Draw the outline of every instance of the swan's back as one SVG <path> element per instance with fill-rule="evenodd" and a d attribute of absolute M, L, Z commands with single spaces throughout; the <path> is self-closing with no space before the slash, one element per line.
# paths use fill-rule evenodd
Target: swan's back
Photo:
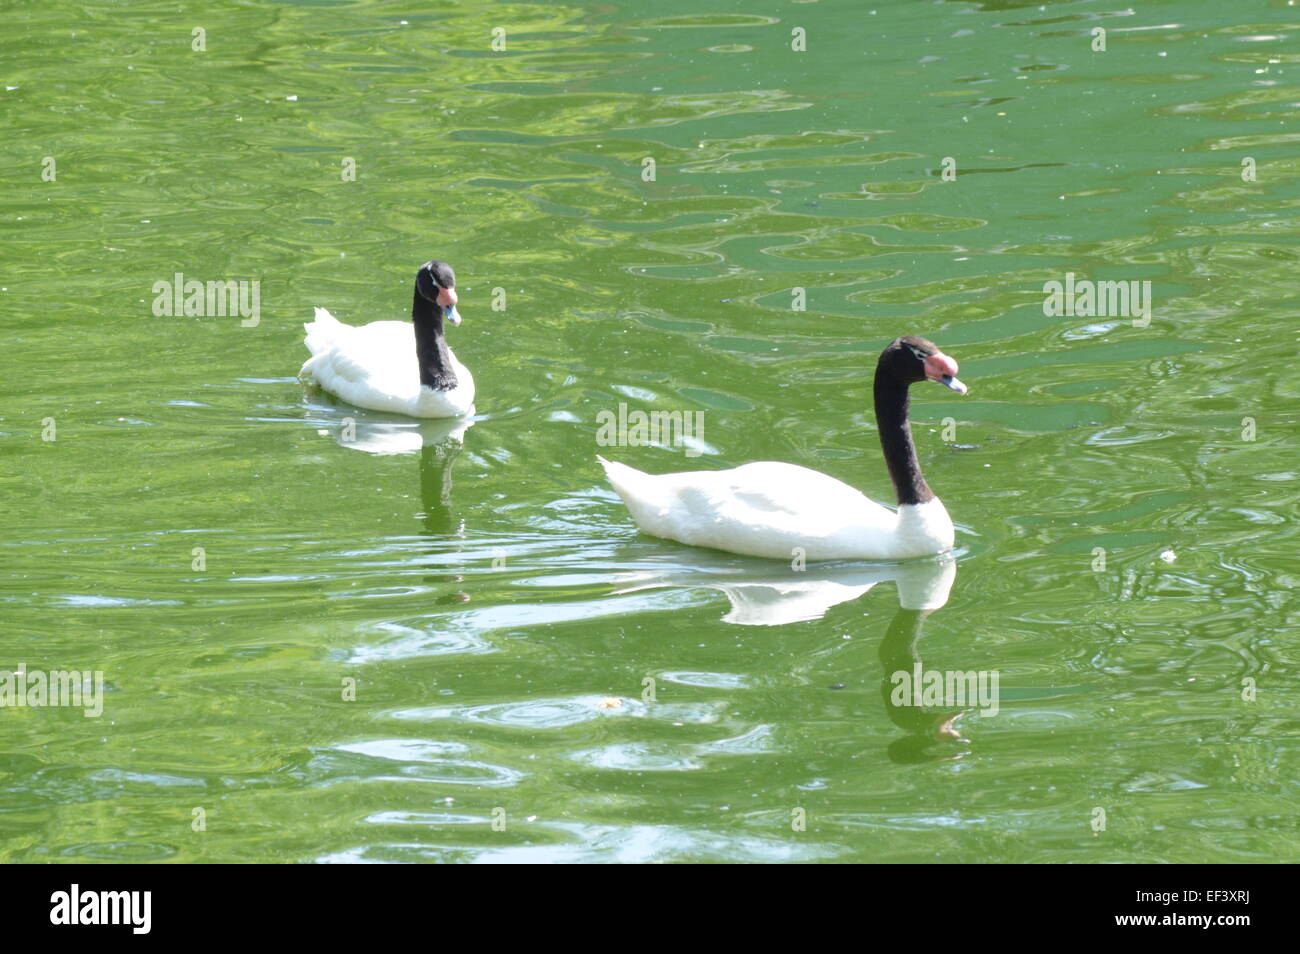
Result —
<path fill-rule="evenodd" d="M 610 481 L 643 532 L 685 543 L 754 556 L 791 560 L 800 555 L 810 560 L 841 559 L 893 559 L 920 554 L 898 546 L 899 516 L 839 480 L 801 466 L 778 462 L 757 462 L 722 471 L 697 471 L 652 475 L 600 458 Z"/>

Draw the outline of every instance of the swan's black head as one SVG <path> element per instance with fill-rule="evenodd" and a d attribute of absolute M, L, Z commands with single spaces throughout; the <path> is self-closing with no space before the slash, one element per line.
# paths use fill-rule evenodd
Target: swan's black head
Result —
<path fill-rule="evenodd" d="M 454 289 L 455 283 L 455 274 L 451 266 L 444 261 L 432 260 L 422 265 L 417 272 L 416 281 L 417 292 L 425 299 L 443 309 L 443 317 L 451 326 L 459 325 L 461 320 L 456 308 L 457 296 Z"/>
<path fill-rule="evenodd" d="M 967 394 L 967 387 L 956 378 L 958 366 L 956 361 L 939 350 L 939 348 L 927 339 L 919 336 L 901 336 L 889 344 L 881 354 L 878 365 L 878 372 L 886 372 L 905 386 L 918 381 L 931 380 L 941 384 L 960 394 Z"/>

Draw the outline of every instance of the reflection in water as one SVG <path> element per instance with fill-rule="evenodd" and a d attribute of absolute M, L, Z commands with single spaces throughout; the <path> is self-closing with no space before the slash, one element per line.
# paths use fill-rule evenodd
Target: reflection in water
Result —
<path fill-rule="evenodd" d="M 421 505 L 420 524 L 431 545 L 426 551 L 436 562 L 445 552 L 444 539 L 450 537 L 462 540 L 467 532 L 463 520 L 455 516 L 452 499 L 454 462 L 463 450 L 465 432 L 475 422 L 469 418 L 454 418 L 427 420 L 372 415 L 356 421 L 355 436 L 344 445 L 379 455 L 420 452 L 419 476 Z M 463 575 L 436 570 L 423 575 L 424 581 L 435 586 L 450 584 L 452 591 L 436 599 L 436 603 L 463 603 L 469 601 L 469 595 L 459 588 L 464 581 Z"/>
<path fill-rule="evenodd" d="M 920 706 L 899 702 L 893 675 L 902 672 L 911 673 L 923 668 L 918 646 L 925 620 L 936 607 L 924 609 L 910 608 L 900 605 L 880 645 L 879 655 L 882 666 L 881 691 L 887 716 L 898 726 L 910 734 L 894 741 L 888 746 L 887 753 L 891 761 L 902 764 L 958 759 L 964 756 L 965 748 L 956 748 L 955 743 L 965 743 L 954 723 L 967 709 L 949 709 L 942 707 Z"/>
<path fill-rule="evenodd" d="M 344 447 L 379 455 L 409 454 L 450 441 L 463 445 L 464 433 L 476 422 L 471 418 L 454 418 L 423 420 L 354 409 L 337 423 L 336 440 Z"/>
<path fill-rule="evenodd" d="M 893 679 L 895 672 L 915 673 L 922 664 L 918 644 L 928 615 L 946 605 L 956 574 L 956 559 L 950 555 L 935 559 L 888 565 L 814 565 L 798 572 L 766 562 L 710 555 L 693 556 L 693 566 L 619 574 L 617 581 L 624 584 L 617 594 L 667 587 L 716 589 L 727 596 L 731 608 L 722 620 L 739 625 L 773 626 L 819 619 L 832 607 L 859 598 L 883 580 L 895 581 L 899 606 L 880 645 L 881 689 L 887 717 L 909 734 L 889 744 L 888 757 L 899 764 L 962 758 L 966 749 L 953 747 L 964 742 L 954 722 L 968 710 L 915 705 L 900 697 Z"/>
<path fill-rule="evenodd" d="M 344 447 L 378 455 L 410 454 L 418 451 L 420 455 L 420 482 L 423 530 L 430 535 L 464 535 L 465 527 L 454 518 L 452 507 L 453 463 L 463 448 L 465 431 L 475 423 L 472 418 L 455 418 L 422 420 L 355 410 L 339 424 L 335 439 Z"/>
<path fill-rule="evenodd" d="M 464 447 L 460 440 L 449 438 L 435 444 L 427 443 L 421 449 L 420 474 L 421 496 L 423 507 L 422 523 L 425 532 L 434 535 L 452 535 L 463 536 L 465 531 L 463 521 L 457 521 L 452 510 L 453 463 Z"/>
<path fill-rule="evenodd" d="M 618 594 L 665 587 L 716 589 L 726 595 L 732 607 L 722 620 L 734 624 L 773 626 L 820 619 L 831 607 L 859 598 L 881 581 L 895 580 L 901 607 L 916 610 L 933 610 L 945 605 L 956 573 L 956 560 L 950 556 L 901 564 L 859 565 L 815 564 L 798 571 L 771 562 L 700 554 L 690 566 L 621 574 L 615 581 L 623 585 Z"/>

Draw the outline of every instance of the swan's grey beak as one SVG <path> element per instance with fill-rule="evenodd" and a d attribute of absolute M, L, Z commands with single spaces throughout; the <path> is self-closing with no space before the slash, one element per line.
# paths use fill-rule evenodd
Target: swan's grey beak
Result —
<path fill-rule="evenodd" d="M 454 304 L 444 308 L 444 320 L 453 326 L 459 326 L 461 322 L 461 318 Z"/>
<path fill-rule="evenodd" d="M 968 390 L 967 386 L 958 379 L 950 375 L 946 375 L 935 380 L 946 387 L 960 394 L 966 394 Z"/>
<path fill-rule="evenodd" d="M 955 360 L 939 351 L 933 353 L 923 358 L 926 378 L 935 381 L 960 394 L 966 394 L 968 388 L 954 376 L 959 369 Z M 917 357 L 922 357 L 918 351 Z"/>

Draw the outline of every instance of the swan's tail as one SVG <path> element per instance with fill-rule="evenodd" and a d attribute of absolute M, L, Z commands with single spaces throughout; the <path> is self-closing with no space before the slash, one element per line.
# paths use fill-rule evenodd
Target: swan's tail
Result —
<path fill-rule="evenodd" d="M 607 478 L 621 496 L 626 497 L 625 489 L 630 491 L 639 484 L 638 478 L 646 478 L 648 475 L 625 464 L 610 461 L 598 454 L 597 459 L 604 469 Z"/>
<path fill-rule="evenodd" d="M 618 462 L 613 462 L 597 455 L 609 481 L 628 509 L 634 521 L 645 531 L 656 535 L 657 526 L 666 514 L 668 502 L 664 498 L 659 478 Z"/>
<path fill-rule="evenodd" d="M 316 368 L 317 356 L 331 350 L 337 342 L 339 331 L 347 327 L 332 316 L 325 308 L 316 307 L 314 321 L 303 324 L 306 334 L 304 342 L 313 355 L 304 363 L 298 375 L 313 375 Z"/>
<path fill-rule="evenodd" d="M 333 317 L 326 309 L 318 307 L 315 310 L 315 319 L 311 322 L 303 324 L 306 332 L 305 343 L 308 348 L 314 355 L 330 348 L 335 344 L 339 331 L 346 326 Z"/>

